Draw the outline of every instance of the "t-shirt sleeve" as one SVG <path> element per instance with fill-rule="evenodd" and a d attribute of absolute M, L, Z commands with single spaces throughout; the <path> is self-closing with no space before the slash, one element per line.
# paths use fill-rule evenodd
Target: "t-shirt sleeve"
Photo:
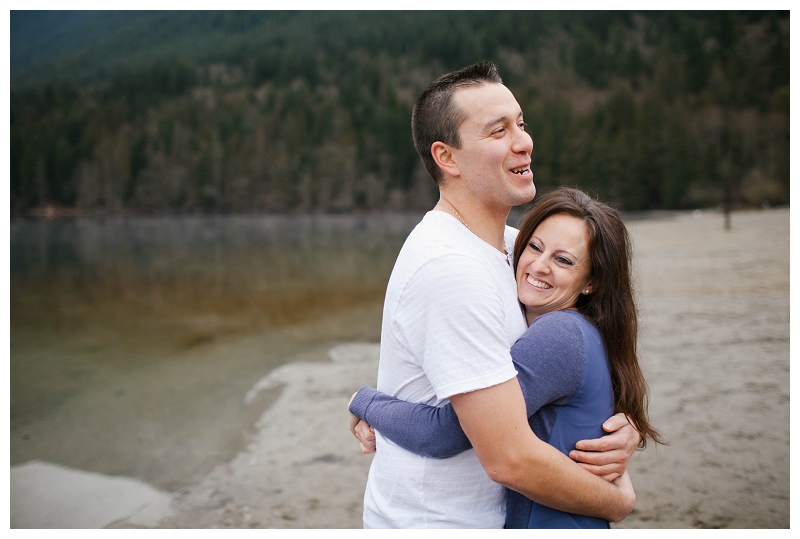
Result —
<path fill-rule="evenodd" d="M 562 404 L 574 396 L 579 390 L 585 365 L 585 341 L 578 321 L 568 313 L 558 311 L 539 316 L 511 349 L 514 364 L 518 373 L 517 377 L 525 399 L 528 417 L 530 417 L 543 406 L 549 404 Z"/>
<path fill-rule="evenodd" d="M 516 375 L 509 351 L 504 293 L 487 267 L 475 258 L 463 255 L 448 254 L 432 259 L 422 266 L 409 281 L 401 297 L 394 315 L 395 329 L 401 340 L 418 362 L 429 381 L 439 401 L 454 395 L 485 388 L 507 381 Z"/>
<path fill-rule="evenodd" d="M 450 403 L 440 407 L 410 403 L 387 395 L 369 387 L 362 387 L 355 396 L 350 406 L 350 411 L 358 417 L 365 420 L 384 436 L 404 449 L 421 456 L 432 458 L 443 458 L 450 457 L 472 448 L 471 443 L 464 433 Z"/>

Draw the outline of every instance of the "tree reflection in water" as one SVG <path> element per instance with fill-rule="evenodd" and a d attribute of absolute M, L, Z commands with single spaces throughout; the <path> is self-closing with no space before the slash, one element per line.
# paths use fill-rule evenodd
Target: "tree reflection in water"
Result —
<path fill-rule="evenodd" d="M 14 219 L 11 224 L 11 442 L 12 466 L 35 458 L 84 469 L 139 478 L 166 489 L 178 488 L 193 477 L 232 456 L 246 442 L 246 432 L 269 404 L 269 396 L 247 408 L 241 400 L 252 384 L 276 366 L 300 358 L 324 358 L 331 343 L 354 340 L 378 342 L 382 302 L 388 277 L 402 243 L 421 215 L 392 214 L 364 216 L 236 216 L 43 219 Z"/>

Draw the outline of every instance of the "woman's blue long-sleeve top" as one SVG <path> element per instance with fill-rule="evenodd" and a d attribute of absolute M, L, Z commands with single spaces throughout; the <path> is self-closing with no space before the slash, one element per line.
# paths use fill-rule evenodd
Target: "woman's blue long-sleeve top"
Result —
<path fill-rule="evenodd" d="M 609 364 L 601 336 L 595 327 L 579 313 L 571 310 L 562 310 L 539 316 L 510 350 L 526 405 L 530 426 L 538 438 L 568 454 L 579 440 L 598 438 L 604 435 L 601 424 L 614 413 L 614 401 Z M 388 439 L 413 453 L 430 458 L 447 458 L 472 448 L 450 403 L 436 407 L 402 401 L 365 386 L 357 393 L 350 406 L 351 412 L 367 422 Z M 608 528 L 605 520 L 562 512 L 541 505 L 510 489 L 506 489 L 506 528 Z"/>

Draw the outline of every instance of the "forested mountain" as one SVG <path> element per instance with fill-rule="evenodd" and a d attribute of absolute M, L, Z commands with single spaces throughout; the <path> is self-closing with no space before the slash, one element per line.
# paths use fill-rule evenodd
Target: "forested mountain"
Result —
<path fill-rule="evenodd" d="M 410 111 L 416 97 L 436 75 L 479 61 L 492 59 L 522 106 L 535 143 L 533 169 L 540 192 L 561 184 L 578 185 L 626 210 L 707 206 L 721 202 L 725 185 L 740 204 L 789 203 L 789 15 L 775 12 L 390 12 L 29 12 L 11 11 L 11 209 L 20 212 L 47 205 L 113 212 L 340 211 L 429 208 L 436 198 L 435 184 L 426 176 L 410 140 Z"/>

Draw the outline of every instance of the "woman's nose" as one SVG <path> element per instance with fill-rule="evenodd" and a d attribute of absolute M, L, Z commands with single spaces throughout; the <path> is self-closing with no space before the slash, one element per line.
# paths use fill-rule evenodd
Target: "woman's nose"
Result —
<path fill-rule="evenodd" d="M 530 267 L 532 272 L 543 274 L 549 273 L 550 267 L 545 257 L 540 255 L 535 259 L 531 262 Z"/>

